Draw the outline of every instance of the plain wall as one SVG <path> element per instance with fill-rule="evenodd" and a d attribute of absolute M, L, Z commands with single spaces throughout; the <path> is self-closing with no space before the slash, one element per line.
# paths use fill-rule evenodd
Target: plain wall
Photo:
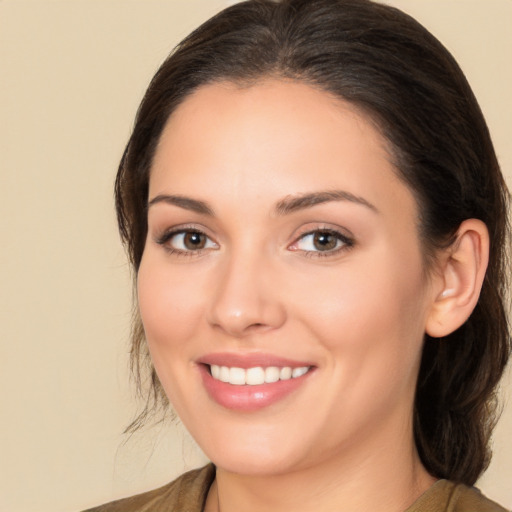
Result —
<path fill-rule="evenodd" d="M 121 434 L 136 410 L 129 379 L 128 350 L 131 290 L 129 271 L 116 231 L 112 187 L 117 164 L 130 131 L 134 115 L 148 81 L 170 49 L 197 24 L 232 2 L 217 0 L 0 0 L 0 322 L 2 339 L 0 343 L 0 509 L 11 512 L 70 512 L 158 486 L 204 460 L 180 426 L 164 425 L 128 439 Z M 488 121 L 504 172 L 512 184 L 512 146 L 509 142 L 512 129 L 512 31 L 512 0 L 393 0 L 388 2 L 414 15 L 451 49 L 469 78 Z M 479 485 L 487 495 L 512 508 L 512 404 L 507 405 L 495 436 L 495 458 Z M 504 398 L 511 397 L 510 379 L 503 389 Z"/>

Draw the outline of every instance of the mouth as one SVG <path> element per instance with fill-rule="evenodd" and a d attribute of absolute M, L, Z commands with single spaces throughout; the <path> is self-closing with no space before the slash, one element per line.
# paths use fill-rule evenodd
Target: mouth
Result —
<path fill-rule="evenodd" d="M 231 367 L 213 364 L 207 365 L 210 374 L 214 380 L 238 386 L 256 386 L 275 383 L 279 381 L 285 381 L 301 377 L 309 372 L 313 368 L 310 366 L 305 366 L 297 367 L 285 366 L 281 367 L 275 366 L 270 366 L 266 367 L 258 366 L 247 368 Z"/>
<path fill-rule="evenodd" d="M 294 395 L 307 385 L 311 375 L 315 372 L 316 366 L 304 362 L 300 362 L 262 354 L 245 355 L 229 354 L 210 354 L 197 362 L 205 389 L 212 400 L 222 407 L 235 411 L 246 412 L 251 412 L 263 409 L 274 404 L 286 401 L 287 397 Z"/>

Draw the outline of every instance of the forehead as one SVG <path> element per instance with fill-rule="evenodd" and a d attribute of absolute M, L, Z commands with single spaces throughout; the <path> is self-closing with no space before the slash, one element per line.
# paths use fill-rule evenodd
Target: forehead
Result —
<path fill-rule="evenodd" d="M 312 190 L 342 189 L 362 197 L 375 204 L 387 197 L 391 204 L 404 200 L 412 212 L 416 207 L 411 193 L 398 177 L 386 141 L 370 119 L 349 103 L 334 97 L 326 92 L 300 82 L 277 80 L 267 80 L 248 87 L 240 87 L 231 83 L 219 83 L 203 86 L 190 95 L 171 115 L 163 132 L 154 159 L 150 182 L 150 196 L 168 192 L 190 195 L 191 191 L 200 196 L 240 198 L 244 204 L 266 197 L 269 201 L 286 195 L 306 193 Z"/>
<path fill-rule="evenodd" d="M 251 149 L 261 155 L 261 148 L 268 149 L 273 142 L 273 156 L 277 157 L 290 145 L 297 155 L 296 141 L 302 138 L 304 151 L 313 146 L 342 145 L 344 140 L 358 141 L 358 147 L 365 145 L 366 153 L 371 147 L 378 150 L 385 159 L 389 157 L 388 143 L 380 134 L 371 120 L 350 103 L 340 99 L 325 91 L 298 81 L 268 79 L 244 88 L 230 82 L 223 82 L 206 85 L 199 88 L 186 98 L 175 110 L 170 117 L 160 139 L 159 152 L 166 151 L 166 156 L 171 157 L 169 150 L 179 146 L 181 150 L 188 149 L 191 142 L 199 144 L 202 149 L 211 149 L 225 137 L 230 137 L 233 144 L 246 151 Z"/>

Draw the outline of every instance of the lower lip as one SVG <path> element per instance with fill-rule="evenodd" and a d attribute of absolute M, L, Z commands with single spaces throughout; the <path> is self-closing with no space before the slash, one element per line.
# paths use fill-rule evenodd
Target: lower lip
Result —
<path fill-rule="evenodd" d="M 286 380 L 280 380 L 274 383 L 263 384 L 259 385 L 234 385 L 217 380 L 212 377 L 207 366 L 202 364 L 199 366 L 204 385 L 209 396 L 220 405 L 229 409 L 247 412 L 256 411 L 269 406 L 283 399 L 292 393 L 305 383 L 312 371 L 310 370 L 303 376 Z"/>

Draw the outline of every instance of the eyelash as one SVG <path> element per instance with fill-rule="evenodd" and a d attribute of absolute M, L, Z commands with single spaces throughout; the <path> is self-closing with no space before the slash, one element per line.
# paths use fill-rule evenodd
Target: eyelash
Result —
<path fill-rule="evenodd" d="M 315 258 L 321 258 L 333 256 L 352 248 L 355 243 L 353 239 L 332 228 L 318 228 L 306 232 L 297 237 L 293 243 L 287 247 L 291 249 L 290 250 L 303 253 L 304 257 Z M 211 247 L 194 250 L 193 249 L 187 250 L 177 249 L 169 245 L 169 242 L 178 235 L 197 234 L 206 237 L 207 240 L 217 245 L 205 232 L 195 227 L 185 227 L 175 228 L 166 231 L 155 239 L 156 243 L 162 246 L 170 254 L 178 256 L 192 257 L 201 255 L 204 251 L 211 250 Z M 322 251 L 320 250 L 306 250 L 295 248 L 290 248 L 302 241 L 307 237 L 318 234 L 325 234 L 334 236 L 337 242 L 341 242 L 342 246 L 329 250 Z"/>
<path fill-rule="evenodd" d="M 172 239 L 178 235 L 195 234 L 201 235 L 207 238 L 208 241 L 212 242 L 211 238 L 203 231 L 194 227 L 188 227 L 184 226 L 176 229 L 174 228 L 166 231 L 155 239 L 156 243 L 163 246 L 164 249 L 170 254 L 178 256 L 192 257 L 201 255 L 205 250 L 209 250 L 212 248 L 203 248 L 195 250 L 183 250 L 172 247 L 169 243 Z M 215 245 L 217 245 L 214 241 Z"/>
<path fill-rule="evenodd" d="M 321 251 L 321 250 L 303 250 L 296 248 L 291 250 L 302 252 L 305 257 L 314 258 L 320 258 L 331 257 L 350 249 L 355 245 L 355 241 L 350 237 L 332 228 L 316 228 L 300 235 L 289 247 L 296 245 L 302 240 L 309 236 L 320 234 L 325 234 L 333 236 L 337 242 L 341 242 L 341 246 L 330 250 Z"/>

